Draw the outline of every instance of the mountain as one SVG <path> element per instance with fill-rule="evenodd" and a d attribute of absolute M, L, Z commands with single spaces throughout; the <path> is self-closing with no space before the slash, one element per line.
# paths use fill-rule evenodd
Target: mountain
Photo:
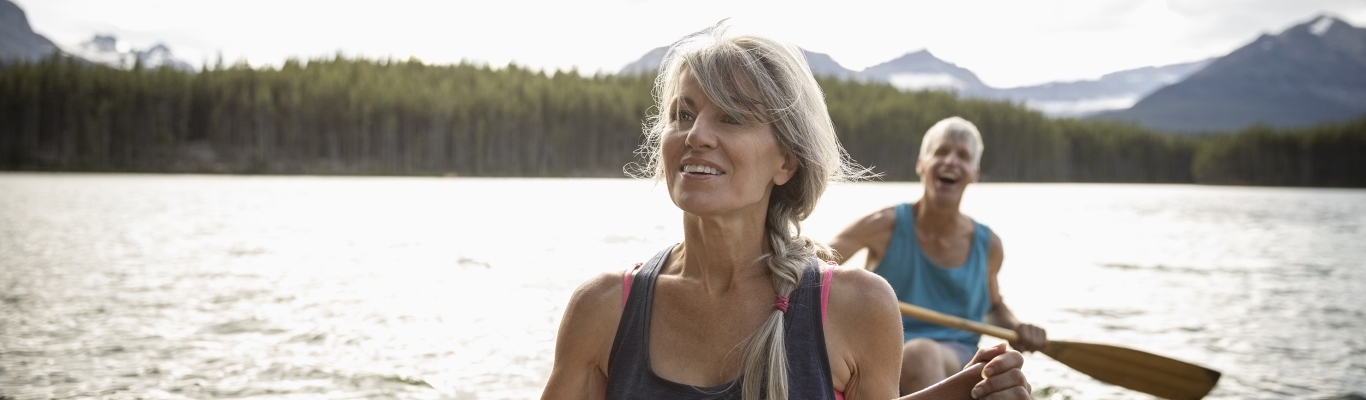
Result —
<path fill-rule="evenodd" d="M 965 94 L 991 91 L 973 72 L 937 58 L 924 49 L 883 63 L 866 68 L 857 74 L 860 79 L 867 81 L 888 83 L 902 90 L 915 90 L 938 89 L 954 90 Z"/>
<path fill-rule="evenodd" d="M 636 61 L 629 64 L 622 69 L 619 74 L 624 75 L 657 74 L 659 68 L 662 63 L 667 51 L 667 47 L 659 47 L 650 51 Z"/>
<path fill-rule="evenodd" d="M 1151 128 L 1172 132 L 1195 132 L 1235 130 L 1258 123 L 1276 127 L 1295 127 L 1312 125 L 1324 122 L 1349 120 L 1366 114 L 1366 29 L 1355 27 L 1331 16 L 1325 15 L 1288 29 L 1277 35 L 1263 35 L 1251 43 L 1209 63 L 1206 67 L 1178 83 L 1162 88 L 1125 110 L 1100 113 L 1093 118 L 1135 121 Z"/>
<path fill-rule="evenodd" d="M 802 51 L 812 71 L 813 75 L 831 77 L 842 79 L 850 79 L 856 76 L 855 72 L 845 68 L 837 62 L 830 56 L 826 54 L 808 51 L 804 49 Z"/>
<path fill-rule="evenodd" d="M 842 66 L 827 54 L 813 52 L 802 49 L 802 51 L 814 75 L 848 79 L 856 74 Z M 620 70 L 619 74 L 627 75 L 632 74 L 656 74 L 667 51 L 667 47 L 660 47 L 650 51 L 636 61 L 629 64 Z"/>
<path fill-rule="evenodd" d="M 1028 106 L 1053 116 L 1083 116 L 1096 112 L 1129 108 L 1144 97 L 1161 88 L 1180 81 L 1209 64 L 1213 58 L 1200 61 L 1154 67 L 1146 67 L 1116 72 L 1104 75 L 1098 80 L 1089 80 L 1066 82 L 1052 82 L 1040 85 L 996 90 L 987 97 L 1020 101 Z"/>
<path fill-rule="evenodd" d="M 30 62 L 37 61 L 52 54 L 63 50 L 48 39 L 32 31 L 24 11 L 10 0 L 0 0 L 0 63 L 15 60 Z M 188 71 L 195 71 L 191 65 L 173 57 L 170 49 L 161 43 L 146 50 L 133 49 L 127 52 L 119 52 L 115 37 L 106 35 L 97 35 L 91 40 L 69 49 L 66 53 L 88 61 L 120 68 L 131 68 L 139 61 L 147 68 L 155 68 L 165 66 Z"/>
<path fill-rule="evenodd" d="M 1098 80 L 1069 82 L 1057 82 L 1021 88 L 997 89 L 984 84 L 972 71 L 940 59 L 925 50 L 910 53 L 889 61 L 856 72 L 844 68 L 828 55 L 802 50 L 814 74 L 846 79 L 886 83 L 903 90 L 950 90 L 966 97 L 1016 101 L 1055 117 L 1076 117 L 1100 111 L 1123 109 L 1133 105 L 1142 97 L 1163 86 L 1179 81 L 1207 64 L 1210 60 L 1157 67 L 1146 67 L 1107 74 Z M 620 70 L 622 74 L 655 73 L 667 49 L 660 46 Z"/>
<path fill-rule="evenodd" d="M 1107 74 L 1098 80 L 1050 83 L 1026 87 L 999 89 L 986 85 L 971 71 L 936 57 L 927 51 L 923 50 L 861 70 L 857 76 L 866 81 L 885 82 L 904 90 L 942 89 L 955 91 L 964 97 L 1017 101 L 1051 116 L 1075 117 L 1094 112 L 1127 108 L 1144 96 L 1159 88 L 1179 81 L 1203 67 L 1210 60 L 1156 67 L 1146 67 Z"/>
<path fill-rule="evenodd" d="M 28 22 L 25 12 L 12 2 L 8 0 L 0 0 L 0 63 L 15 60 L 27 61 L 31 62 L 39 60 L 50 55 L 55 51 L 59 51 L 57 46 L 46 38 L 34 32 Z"/>
<path fill-rule="evenodd" d="M 82 43 L 74 48 L 70 49 L 70 53 L 89 61 L 106 65 L 113 67 L 127 69 L 133 68 L 138 62 L 142 62 L 143 67 L 151 69 L 165 66 L 181 70 L 193 72 L 195 68 L 186 62 L 174 58 L 169 48 L 163 44 L 158 44 L 146 50 L 131 49 L 125 52 L 118 50 L 117 45 L 117 39 L 111 35 L 95 35 L 91 40 Z"/>

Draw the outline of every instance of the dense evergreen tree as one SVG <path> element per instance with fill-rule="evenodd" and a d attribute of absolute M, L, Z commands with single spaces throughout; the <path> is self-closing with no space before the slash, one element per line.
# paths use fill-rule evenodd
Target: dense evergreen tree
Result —
<path fill-rule="evenodd" d="M 514 65 L 497 68 L 466 63 L 436 66 L 414 60 L 363 60 L 340 57 L 287 62 L 277 68 L 213 65 L 193 74 L 166 68 L 121 70 L 55 56 L 39 63 L 0 66 L 0 169 L 161 172 L 472 175 L 477 176 L 622 176 L 622 167 L 633 160 L 652 102 L 650 77 L 605 75 L 582 76 L 576 71 L 539 72 Z M 1050 119 L 1019 104 L 961 99 L 947 92 L 903 92 L 886 85 L 822 79 L 828 106 L 842 141 L 854 159 L 893 180 L 915 180 L 914 163 L 922 133 L 937 120 L 957 114 L 976 123 L 987 145 L 981 167 L 984 181 L 1181 182 L 1239 184 L 1366 186 L 1366 121 L 1283 132 L 1260 127 L 1226 135 L 1201 138 L 1165 136 L 1132 124 L 1068 119 Z"/>

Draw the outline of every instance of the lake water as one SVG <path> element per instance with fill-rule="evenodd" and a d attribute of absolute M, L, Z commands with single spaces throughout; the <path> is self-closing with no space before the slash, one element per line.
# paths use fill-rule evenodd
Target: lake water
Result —
<path fill-rule="evenodd" d="M 58 174 L 0 174 L 0 398 L 374 398 L 525 399 L 538 397 L 550 371 L 555 334 L 565 303 L 577 284 L 602 271 L 620 271 L 681 238 L 681 218 L 660 183 L 619 179 L 520 179 Z M 1366 196 L 1366 190 L 1256 188 L 1177 185 L 985 184 L 970 187 L 962 209 L 998 232 L 1007 250 L 1001 291 L 1019 317 L 1046 327 L 1054 339 L 1122 345 L 1200 364 L 1225 373 L 1210 398 L 1327 398 L 1366 391 Z M 851 220 L 881 207 L 919 197 L 920 184 L 873 182 L 834 185 L 804 227 L 807 235 L 826 241 Z M 1040 398 L 1149 398 L 1091 380 L 1039 354 L 1029 354 L 1025 369 Z"/>

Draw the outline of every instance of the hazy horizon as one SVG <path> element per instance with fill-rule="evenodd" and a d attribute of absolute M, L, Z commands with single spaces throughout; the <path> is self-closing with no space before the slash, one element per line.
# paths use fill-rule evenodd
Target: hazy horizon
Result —
<path fill-rule="evenodd" d="M 512 63 L 544 71 L 576 69 L 583 73 L 615 72 L 653 49 L 729 16 L 737 28 L 760 32 L 830 56 L 846 68 L 855 71 L 922 49 L 977 74 L 988 85 L 999 88 L 1092 79 L 1121 70 L 1197 61 L 1226 54 L 1264 34 L 1274 34 L 1325 13 L 1356 26 L 1366 26 L 1366 1 L 1339 0 L 1289 2 L 1216 0 L 1175 2 L 1136 0 L 1016 2 L 985 0 L 963 2 L 904 4 L 874 0 L 837 3 L 799 2 L 776 8 L 769 2 L 724 2 L 709 0 L 682 5 L 657 1 L 592 0 L 572 2 L 439 2 L 400 0 L 376 8 L 377 3 L 314 1 L 169 2 L 157 0 L 14 0 L 25 11 L 34 30 L 68 49 L 101 33 L 116 36 L 124 49 L 166 44 L 177 58 L 198 66 L 222 56 L 228 64 L 243 59 L 256 66 L 281 64 L 287 58 L 310 59 L 341 53 L 349 56 L 404 59 L 414 56 L 428 63 L 483 62 L 496 66 Z"/>

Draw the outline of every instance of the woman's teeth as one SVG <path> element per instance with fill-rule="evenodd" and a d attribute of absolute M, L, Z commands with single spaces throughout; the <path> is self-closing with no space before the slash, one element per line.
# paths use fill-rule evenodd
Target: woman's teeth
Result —
<path fill-rule="evenodd" d="M 714 168 L 706 166 L 700 165 L 684 165 L 683 168 L 683 172 L 690 173 L 696 173 L 714 175 L 720 175 L 719 171 Z"/>

